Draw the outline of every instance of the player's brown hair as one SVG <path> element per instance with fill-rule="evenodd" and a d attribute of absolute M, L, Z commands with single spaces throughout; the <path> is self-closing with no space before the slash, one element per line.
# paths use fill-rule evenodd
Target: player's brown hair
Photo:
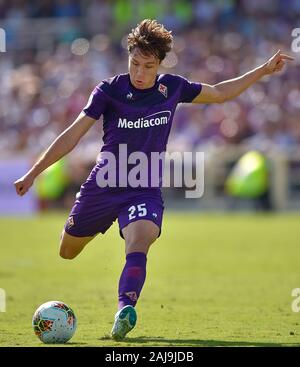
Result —
<path fill-rule="evenodd" d="M 161 62 L 165 57 L 167 52 L 171 51 L 173 38 L 172 31 L 166 30 L 164 26 L 160 24 L 155 20 L 145 19 L 138 24 L 136 28 L 132 29 L 131 33 L 129 34 L 127 39 L 128 45 L 127 49 L 130 54 L 136 47 L 140 50 L 142 54 L 149 56 L 151 54 L 157 57 Z"/>

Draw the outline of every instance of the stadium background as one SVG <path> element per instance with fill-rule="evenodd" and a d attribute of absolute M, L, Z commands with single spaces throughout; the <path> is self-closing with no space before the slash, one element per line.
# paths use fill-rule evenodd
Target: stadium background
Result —
<path fill-rule="evenodd" d="M 0 314 L 7 330 L 22 310 L 16 306 L 16 300 L 26 299 L 28 313 L 41 303 L 58 295 L 71 302 L 80 302 L 60 285 L 56 294 L 59 276 L 66 276 L 66 283 L 71 287 L 72 279 L 80 279 L 80 271 L 67 265 L 67 269 L 57 260 L 53 260 L 56 276 L 43 256 L 53 259 L 60 231 L 77 191 L 93 165 L 101 146 L 102 127 L 100 119 L 50 178 L 50 188 L 44 196 L 33 190 L 21 199 L 15 194 L 12 183 L 24 173 L 43 151 L 78 115 L 95 85 L 104 78 L 127 71 L 126 35 L 143 18 L 154 18 L 173 31 L 174 48 L 162 65 L 161 72 L 181 74 L 191 80 L 213 84 L 240 75 L 265 61 L 279 49 L 295 57 L 295 61 L 278 74 L 257 83 L 239 97 L 223 104 L 202 105 L 196 106 L 182 105 L 177 108 L 168 147 L 169 151 L 201 151 L 205 153 L 205 192 L 202 198 L 195 200 L 184 199 L 183 189 L 173 188 L 164 191 L 167 209 L 165 230 L 173 233 L 161 240 L 177 248 L 173 267 L 170 271 L 156 265 L 165 277 L 172 276 L 177 260 L 186 259 L 186 280 L 198 276 L 212 286 L 219 282 L 218 292 L 222 293 L 222 287 L 236 287 L 245 254 L 250 255 L 248 274 L 255 274 L 253 281 L 260 285 L 258 297 L 262 303 L 257 309 L 247 309 L 247 315 L 257 315 L 265 306 L 262 294 L 269 287 L 277 287 L 280 278 L 283 286 L 268 301 L 268 308 L 281 308 L 291 323 L 282 331 L 283 319 L 276 320 L 279 332 L 269 318 L 271 334 L 251 335 L 252 325 L 246 324 L 250 345 L 253 340 L 282 343 L 296 333 L 296 315 L 290 312 L 291 290 L 300 285 L 295 254 L 299 237 L 299 218 L 297 213 L 285 214 L 300 208 L 300 127 L 299 120 L 300 98 L 300 56 L 291 51 L 292 29 L 299 27 L 300 3 L 295 0 L 267 0 L 185 1 L 181 0 L 139 1 L 130 0 L 102 1 L 44 0 L 40 1 L 2 0 L 0 4 L 0 26 L 5 31 L 6 52 L 0 52 L 0 189 L 0 196 L 2 269 L 0 286 L 8 292 L 8 308 L 16 310 L 13 316 Z M 224 185 L 232 167 L 243 154 L 252 150 L 260 151 L 268 161 L 270 185 L 260 197 L 239 200 L 225 194 Z M 212 311 L 220 315 L 218 321 L 224 341 L 245 340 L 241 326 L 237 326 L 234 333 L 225 334 L 230 324 L 222 325 L 220 309 Z M 105 272 L 103 282 L 90 288 L 85 280 L 83 294 L 88 297 L 100 288 L 109 293 L 114 291 Z M 33 290 L 37 275 L 53 276 L 52 282 L 39 295 Z M 205 243 L 201 253 L 203 273 L 196 275 L 197 262 L 190 275 L 191 256 Z M 243 209 L 280 212 L 279 217 L 240 215 Z M 182 342 L 178 332 L 177 345 L 201 345 L 194 334 Z M 121 254 L 115 252 L 116 263 L 108 262 L 115 271 L 115 283 L 122 261 Z M 13 332 L 2 335 L 2 345 L 13 344 Z M 19 287 L 22 276 L 29 277 L 26 296 Z M 153 255 L 169 261 L 166 248 L 160 253 L 157 247 Z M 176 241 L 190 242 L 190 258 L 181 248 L 182 244 Z M 83 261 L 92 261 L 96 250 L 92 247 L 91 254 L 83 255 Z M 114 242 L 115 229 L 103 241 Z M 208 303 L 214 288 L 209 288 L 204 304 Z M 205 315 L 201 315 L 199 330 L 205 325 Z M 184 287 L 183 294 L 189 295 L 195 290 Z M 209 326 L 203 331 L 202 340 L 210 333 Z M 239 295 L 248 296 L 240 283 Z M 225 240 L 215 237 L 216 227 Z M 22 344 L 22 332 L 14 325 L 20 336 L 18 343 Z M 225 297 L 225 306 L 230 300 L 230 292 Z M 215 216 L 206 211 L 226 213 Z M 104 297 L 105 308 L 109 309 L 108 300 Z M 228 277 L 221 280 L 224 268 Z M 163 295 L 169 297 L 165 288 L 161 288 Z M 193 212 L 180 214 L 183 208 Z M 19 214 L 28 215 L 26 219 L 19 218 Z M 150 302 L 146 290 L 145 303 Z M 258 319 L 255 326 L 259 331 L 260 324 Z M 135 338 L 136 343 L 148 343 Z M 217 341 L 208 345 L 223 345 Z M 232 221 L 241 225 L 233 228 Z M 20 325 L 28 326 L 23 318 Z M 228 213 L 238 209 L 232 217 Z M 196 234 L 201 225 L 201 235 Z M 13 263 L 16 270 L 11 274 Z M 159 343 L 154 337 L 151 342 Z M 29 216 L 41 212 L 45 214 Z"/>

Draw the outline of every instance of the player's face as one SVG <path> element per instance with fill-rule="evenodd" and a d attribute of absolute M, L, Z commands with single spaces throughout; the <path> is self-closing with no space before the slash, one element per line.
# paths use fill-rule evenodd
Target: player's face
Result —
<path fill-rule="evenodd" d="M 155 80 L 157 75 L 158 69 L 160 62 L 158 58 L 153 55 L 147 56 L 142 54 L 136 47 L 129 56 L 129 73 L 131 82 L 136 88 L 141 89 L 151 88 L 155 84 Z"/>

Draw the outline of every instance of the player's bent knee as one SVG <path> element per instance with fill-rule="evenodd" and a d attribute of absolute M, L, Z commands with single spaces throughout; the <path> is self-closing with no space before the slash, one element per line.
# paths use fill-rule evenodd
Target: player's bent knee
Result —
<path fill-rule="evenodd" d="M 63 234 L 61 237 L 61 241 L 59 251 L 59 256 L 64 259 L 69 259 L 69 260 L 73 259 L 76 255 L 72 250 L 71 246 L 68 245 L 66 239 L 65 240 Z"/>
<path fill-rule="evenodd" d="M 72 255 L 71 257 L 69 253 L 63 250 L 60 250 L 59 254 L 61 258 L 65 259 L 69 259 L 69 260 L 73 259 Z"/>
<path fill-rule="evenodd" d="M 59 254 L 63 259 L 73 259 L 83 250 L 87 243 L 89 243 L 96 235 L 89 237 L 75 237 L 70 235 L 65 232 L 63 232 L 61 238 L 61 240 Z"/>
<path fill-rule="evenodd" d="M 59 251 L 59 255 L 64 259 L 70 259 L 68 260 L 74 259 L 77 255 L 77 254 L 67 249 L 68 248 L 61 247 Z"/>
<path fill-rule="evenodd" d="M 77 255 L 71 250 L 71 246 L 67 243 L 69 242 L 68 235 L 63 231 L 61 235 L 61 239 L 59 251 L 59 256 L 64 259 L 72 259 Z"/>

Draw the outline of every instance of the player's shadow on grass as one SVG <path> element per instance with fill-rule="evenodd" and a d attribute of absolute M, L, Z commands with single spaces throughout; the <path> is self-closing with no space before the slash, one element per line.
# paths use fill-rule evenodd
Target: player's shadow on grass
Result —
<path fill-rule="evenodd" d="M 296 346 L 300 346 L 300 343 L 281 343 L 255 342 L 233 341 L 211 340 L 185 339 L 167 339 L 160 337 L 149 337 L 144 336 L 136 338 L 127 338 L 123 340 L 127 342 L 146 344 L 155 343 L 153 346 L 164 344 L 168 344 L 168 346 L 186 346 L 209 347 L 226 346 L 230 347 L 237 346 L 269 347 L 283 347 L 289 345 Z"/>

